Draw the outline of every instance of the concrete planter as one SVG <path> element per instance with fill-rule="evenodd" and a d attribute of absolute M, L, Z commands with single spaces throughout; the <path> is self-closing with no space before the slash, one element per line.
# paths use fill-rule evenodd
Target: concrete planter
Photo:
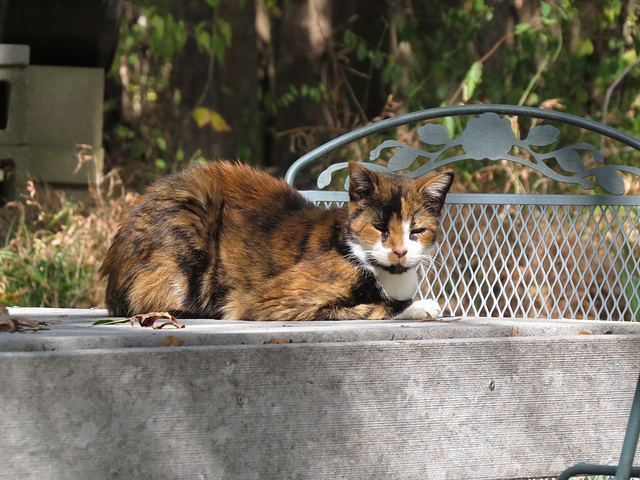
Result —
<path fill-rule="evenodd" d="M 216 320 L 185 320 L 185 329 L 156 330 L 123 324 L 83 328 L 106 316 L 104 310 L 66 310 L 11 308 L 10 314 L 48 322 L 50 330 L 30 334 L 0 333 L 0 405 L 0 478 L 97 479 L 119 478 L 302 479 L 500 479 L 553 477 L 576 462 L 617 463 L 639 370 L 640 324 L 596 321 L 465 318 L 456 323 L 389 321 L 295 322 L 228 322 Z M 158 346 L 169 334 L 182 340 L 183 346 Z"/>
<path fill-rule="evenodd" d="M 29 47 L 22 45 L 0 45 L 0 91 L 3 100 L 0 104 L 0 166 L 2 173 L 2 193 L 6 200 L 11 199 L 16 184 L 21 186 L 28 177 L 63 186 L 83 186 L 98 181 L 103 169 L 103 153 L 102 144 L 104 71 L 100 68 L 29 65 Z M 84 163 L 78 171 L 78 151 L 83 145 L 94 155 L 94 161 Z"/>

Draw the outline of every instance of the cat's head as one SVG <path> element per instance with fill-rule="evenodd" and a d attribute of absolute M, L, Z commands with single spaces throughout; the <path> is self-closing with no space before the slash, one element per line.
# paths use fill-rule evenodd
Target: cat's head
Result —
<path fill-rule="evenodd" d="M 446 195 L 450 188 L 454 177 L 452 173 L 446 173 L 427 178 L 413 179 L 397 175 L 376 172 L 366 169 L 360 163 L 349 162 L 349 196 L 348 219 L 349 241 L 353 253 L 366 265 L 392 273 L 400 274 L 416 266 L 432 254 L 441 217 L 441 212 Z"/>

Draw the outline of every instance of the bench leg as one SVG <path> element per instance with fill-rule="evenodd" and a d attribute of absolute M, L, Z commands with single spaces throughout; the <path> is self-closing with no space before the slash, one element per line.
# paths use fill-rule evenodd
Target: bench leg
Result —
<path fill-rule="evenodd" d="M 615 480 L 628 480 L 631 475 L 634 458 L 638 442 L 638 438 L 640 433 L 640 378 L 637 385 L 624 441 L 620 459 L 615 476 Z M 635 472 L 634 477 L 638 476 Z"/>
<path fill-rule="evenodd" d="M 619 463 L 617 467 L 613 466 L 596 465 L 581 463 L 567 469 L 558 476 L 556 480 L 567 480 L 572 477 L 578 475 L 615 475 L 615 480 L 628 480 L 632 477 L 636 478 L 640 478 L 640 468 L 635 468 L 632 466 L 638 442 L 638 438 L 640 433 L 640 378 L 639 378 L 636 389 L 621 454 Z"/>

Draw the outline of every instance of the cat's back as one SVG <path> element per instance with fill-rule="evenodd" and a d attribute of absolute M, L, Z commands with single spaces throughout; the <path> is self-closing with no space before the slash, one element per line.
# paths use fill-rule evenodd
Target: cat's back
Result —
<path fill-rule="evenodd" d="M 247 265 L 263 264 L 265 255 L 277 257 L 282 267 L 291 263 L 291 258 L 281 258 L 289 239 L 300 234 L 300 222 L 304 217 L 309 228 L 322 210 L 310 203 L 283 180 L 241 163 L 221 161 L 199 166 L 193 166 L 155 182 L 125 216 L 101 268 L 101 275 L 107 278 L 107 303 L 111 313 L 122 314 L 151 310 L 166 304 L 166 309 L 212 315 L 220 306 L 204 300 L 216 296 L 211 292 L 224 283 L 223 278 L 239 278 L 232 272 L 245 270 Z"/>
<path fill-rule="evenodd" d="M 272 198 L 276 201 L 290 201 L 300 205 L 309 206 L 308 202 L 294 189 L 286 183 L 283 179 L 272 176 L 266 172 L 238 162 L 218 161 L 195 168 L 185 173 L 187 177 L 192 177 L 196 182 L 198 177 L 205 177 L 214 182 L 218 191 L 224 200 L 226 206 L 232 207 L 257 208 L 264 206 L 265 202 Z"/>
<path fill-rule="evenodd" d="M 283 180 L 275 177 L 263 171 L 239 162 L 223 161 L 216 161 L 201 165 L 194 165 L 157 181 L 148 188 L 138 205 L 159 200 L 173 200 L 177 202 L 190 198 L 204 205 L 213 197 L 217 195 L 224 199 L 225 203 L 235 206 L 241 203 L 250 206 L 252 202 L 259 205 L 263 199 L 271 195 L 277 195 L 283 192 L 297 192 Z"/>
<path fill-rule="evenodd" d="M 220 221 L 216 230 L 219 234 L 217 241 L 224 267 L 223 276 L 229 284 L 248 284 L 252 282 L 246 276 L 246 271 L 251 270 L 255 278 L 265 279 L 288 271 L 292 266 L 305 260 L 327 261 L 328 252 L 341 257 L 345 248 L 343 235 L 346 213 L 343 209 L 327 209 L 316 206 L 283 180 L 245 165 L 224 162 L 210 165 L 207 172 L 215 178 L 223 203 L 220 212 Z"/>
<path fill-rule="evenodd" d="M 128 214 L 122 225 L 138 223 L 164 230 L 171 225 L 192 226 L 194 234 L 214 230 L 220 227 L 222 223 L 246 222 L 248 227 L 251 224 L 259 225 L 266 222 L 275 225 L 292 216 L 297 212 L 304 211 L 303 215 L 312 214 L 319 209 L 283 180 L 243 163 L 227 161 L 218 161 L 200 165 L 192 166 L 158 181 L 148 188 L 147 192 Z"/>

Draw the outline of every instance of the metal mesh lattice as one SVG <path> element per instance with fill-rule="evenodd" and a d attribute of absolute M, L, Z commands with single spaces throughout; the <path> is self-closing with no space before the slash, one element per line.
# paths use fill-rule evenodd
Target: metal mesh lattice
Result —
<path fill-rule="evenodd" d="M 587 139 L 594 133 L 640 152 L 640 139 L 594 121 L 560 112 L 536 108 L 507 105 L 463 105 L 424 110 L 382 120 L 343 135 L 313 150 L 296 161 L 286 173 L 285 180 L 292 186 L 300 169 L 358 140 L 401 126 L 443 118 L 470 117 L 461 134 L 453 136 L 439 123 L 425 123 L 417 129 L 417 142 L 406 143 L 396 139 L 385 140 L 369 153 L 367 168 L 394 173 L 410 170 L 406 175 L 416 177 L 458 162 L 473 160 L 499 160 L 524 166 L 553 181 L 576 185 L 591 193 L 596 186 L 612 195 L 503 194 L 501 202 L 489 194 L 448 194 L 443 225 L 446 240 L 441 243 L 439 257 L 421 278 L 419 296 L 438 299 L 445 311 L 453 315 L 514 317 L 574 318 L 640 321 L 640 255 L 638 243 L 640 197 L 622 194 L 629 190 L 623 175 L 640 177 L 640 169 L 622 160 L 608 164 L 603 153 L 586 141 L 557 141 L 562 130 L 550 124 L 538 124 L 539 120 L 575 127 L 589 133 Z M 318 189 L 302 192 L 311 200 L 328 205 L 332 201 L 348 201 L 348 192 L 326 191 L 336 172 L 348 168 L 346 160 L 331 164 L 317 176 Z M 515 136 L 513 119 L 535 118 L 532 124 L 518 124 L 520 136 Z M 388 160 L 385 167 L 380 162 L 381 158 Z M 618 150 L 614 148 L 608 151 L 613 156 Z"/>
<path fill-rule="evenodd" d="M 638 241 L 640 207 L 636 206 L 485 204 L 446 204 L 442 226 L 443 238 L 435 263 L 422 278 L 420 296 L 438 299 L 448 314 L 481 317 L 567 318 L 613 320 L 640 320 L 640 245 Z"/>
<path fill-rule="evenodd" d="M 518 203 L 469 203 L 446 203 L 443 212 L 442 235 L 433 264 L 421 267 L 420 297 L 437 299 L 446 315 L 482 317 L 560 318 L 640 321 L 640 205 L 549 204 L 545 205 Z M 328 209 L 331 205 L 343 206 L 344 202 L 316 202 Z"/>

